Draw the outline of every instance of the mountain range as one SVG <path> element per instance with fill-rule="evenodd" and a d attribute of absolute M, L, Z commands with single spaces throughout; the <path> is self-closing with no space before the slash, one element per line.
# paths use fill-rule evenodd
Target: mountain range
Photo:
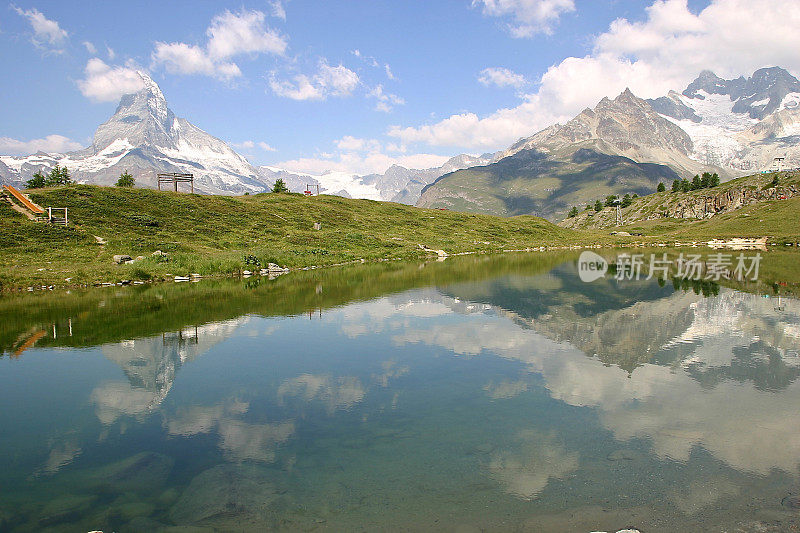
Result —
<path fill-rule="evenodd" d="M 452 158 L 439 168 L 416 170 L 394 165 L 383 174 L 361 176 L 340 172 L 330 172 L 319 175 L 302 174 L 267 166 L 254 166 L 223 141 L 205 132 L 184 118 L 177 117 L 169 107 L 160 87 L 144 72 L 139 72 L 144 87 L 137 93 L 123 96 L 113 116 L 96 130 L 91 147 L 65 154 L 40 152 L 26 157 L 0 156 L 0 182 L 22 186 L 36 171 L 48 171 L 56 164 L 67 167 L 75 181 L 103 185 L 113 185 L 123 171 L 131 172 L 139 186 L 156 187 L 158 173 L 180 172 L 194 174 L 196 191 L 211 194 L 238 194 L 269 191 L 276 179 L 281 178 L 297 193 L 310 185 L 319 185 L 322 192 L 344 196 L 398 201 L 412 204 L 418 199 L 421 189 L 441 175 L 461 168 L 489 162 L 489 158 L 463 155 Z"/>
<path fill-rule="evenodd" d="M 614 99 L 604 98 L 592 109 L 586 109 L 564 125 L 556 124 L 516 143 L 500 154 L 493 163 L 444 175 L 425 188 L 417 205 L 503 215 L 534 214 L 555 220 L 561 219 L 571 206 L 580 206 L 612 194 L 636 193 L 640 195 L 653 193 L 659 181 L 669 185 L 674 178 L 687 178 L 704 171 L 717 172 L 724 180 L 769 168 L 775 157 L 785 157 L 787 163 L 797 165 L 800 155 L 800 81 L 779 66 L 757 70 L 751 77 L 725 80 L 706 70 L 681 93 L 671 92 L 666 96 L 650 100 L 641 99 L 627 89 Z"/>
<path fill-rule="evenodd" d="M 780 67 L 758 69 L 751 77 L 725 80 L 705 70 L 680 93 L 673 91 L 657 99 L 641 99 L 628 89 L 613 99 L 604 98 L 592 109 L 587 108 L 565 124 L 555 124 L 518 141 L 505 150 L 475 156 L 461 153 L 435 169 L 408 169 L 394 164 L 382 174 L 358 175 L 341 172 L 304 174 L 268 166 L 255 166 L 224 142 L 172 113 L 159 86 L 142 71 L 143 90 L 123 97 L 112 117 L 97 128 L 91 146 L 78 151 L 61 154 L 40 152 L 26 157 L 0 156 L 0 182 L 21 185 L 36 171 L 47 171 L 56 164 L 68 167 L 75 181 L 111 185 L 124 170 L 133 174 L 140 186 L 155 187 L 158 172 L 193 172 L 196 191 L 212 194 L 234 194 L 268 191 L 277 178 L 283 179 L 294 192 L 318 185 L 323 193 L 501 215 L 535 214 L 558 221 L 572 205 L 580 206 L 611 194 L 635 193 L 641 195 L 653 192 L 657 184 L 707 171 L 718 173 L 724 180 L 766 169 L 778 155 L 794 165 L 800 158 L 800 81 Z"/>

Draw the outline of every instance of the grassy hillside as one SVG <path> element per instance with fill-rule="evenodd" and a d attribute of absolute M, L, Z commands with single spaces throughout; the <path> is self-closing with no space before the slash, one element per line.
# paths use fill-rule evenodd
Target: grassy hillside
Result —
<path fill-rule="evenodd" d="M 337 264 L 350 261 L 423 257 L 433 252 L 421 250 L 420 245 L 452 254 L 464 252 L 496 252 L 504 249 L 563 244 L 584 239 L 583 235 L 534 217 L 503 218 L 416 208 L 400 204 L 326 196 L 312 197 L 265 194 L 238 197 L 193 195 L 140 189 L 125 189 L 78 185 L 56 189 L 32 191 L 30 197 L 41 206 L 69 207 L 70 226 L 66 228 L 28 221 L 5 202 L 0 202 L 0 283 L 7 288 L 27 284 L 71 284 L 155 278 L 194 273 L 205 275 L 234 273 L 243 269 L 256 270 L 256 265 L 245 261 L 245 256 L 252 256 L 265 266 L 269 262 L 290 267 Z M 131 265 L 114 265 L 111 259 L 116 253 L 146 258 Z M 166 259 L 150 255 L 157 249 L 167 253 Z M 313 230 L 314 222 L 322 223 L 322 230 Z M 107 244 L 100 245 L 94 236 L 102 238 Z"/>
<path fill-rule="evenodd" d="M 779 173 L 757 174 L 734 179 L 723 183 L 716 187 L 686 192 L 670 192 L 671 182 L 665 182 L 666 192 L 651 194 L 634 199 L 631 205 L 621 210 L 623 223 L 627 225 L 643 223 L 648 220 L 667 223 L 674 214 L 685 206 L 701 206 L 710 199 L 727 197 L 731 198 L 741 195 L 761 194 L 765 196 L 773 190 L 776 196 L 784 195 L 791 196 L 791 188 L 800 188 L 800 172 L 781 172 Z M 574 229 L 596 229 L 616 227 L 616 208 L 605 208 L 599 212 L 592 210 L 582 210 L 575 218 L 567 218 L 558 223 L 562 226 Z M 791 229 L 788 224 L 782 223 L 770 230 Z M 772 186 L 773 179 L 778 176 L 778 186 Z"/>
<path fill-rule="evenodd" d="M 733 212 L 721 214 L 709 219 L 701 220 L 687 220 L 667 219 L 636 222 L 617 228 L 633 233 L 642 233 L 654 239 L 665 237 L 679 241 L 702 241 L 717 238 L 748 237 L 768 237 L 770 243 L 800 243 L 800 197 L 786 200 L 765 202 L 744 207 Z"/>
<path fill-rule="evenodd" d="M 487 166 L 469 168 L 443 176 L 425 189 L 417 205 L 427 207 L 442 207 L 459 211 L 509 216 L 525 214 L 533 214 L 553 220 L 561 220 L 572 205 L 581 205 L 612 194 L 636 193 L 642 195 L 654 191 L 659 181 L 669 182 L 678 177 L 674 171 L 663 165 L 638 163 L 626 157 L 607 155 L 597 150 L 596 140 L 573 145 L 563 150 L 549 153 L 526 150 Z"/>

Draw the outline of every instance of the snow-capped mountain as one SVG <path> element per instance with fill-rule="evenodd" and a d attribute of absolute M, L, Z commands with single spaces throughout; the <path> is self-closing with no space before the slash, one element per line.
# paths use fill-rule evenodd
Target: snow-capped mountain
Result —
<path fill-rule="evenodd" d="M 705 71 L 681 93 L 672 91 L 667 96 L 648 101 L 654 110 L 684 130 L 692 140 L 693 148 L 689 157 L 704 164 L 721 166 L 737 176 L 768 168 L 775 157 L 786 157 L 787 163 L 797 166 L 800 162 L 800 81 L 780 67 L 759 69 L 749 78 L 742 77 L 732 80 L 725 80 L 716 76 L 713 72 Z"/>
<path fill-rule="evenodd" d="M 309 174 L 295 173 L 269 166 L 262 166 L 258 168 L 263 178 L 271 183 L 279 178 L 284 180 L 293 192 L 305 191 L 307 186 L 319 186 L 321 192 L 352 198 L 362 198 L 397 202 L 412 205 L 419 199 L 422 189 L 442 175 L 461 169 L 490 163 L 496 160 L 500 153 L 492 154 L 485 154 L 478 156 L 463 154 L 451 158 L 441 166 L 427 169 L 410 169 L 397 165 L 392 165 L 382 174 L 361 175 L 330 171 L 322 174 Z"/>
<path fill-rule="evenodd" d="M 169 108 L 163 94 L 158 86 L 147 74 L 140 72 L 144 87 L 137 93 L 123 96 L 115 113 L 109 120 L 97 128 L 92 145 L 82 150 L 63 154 L 38 153 L 27 157 L 0 156 L 4 168 L 0 166 L 0 175 L 8 181 L 24 181 L 37 170 L 47 170 L 57 163 L 68 168 L 76 181 L 107 185 L 113 184 L 121 173 L 126 170 L 132 174 L 140 185 L 155 187 L 156 175 L 161 172 L 185 172 L 195 174 L 195 190 L 207 193 L 236 193 L 265 190 L 270 184 L 266 183 L 255 167 L 221 140 L 205 132 L 187 120 L 176 116 Z"/>
<path fill-rule="evenodd" d="M 750 78 L 725 80 L 706 70 L 681 93 L 673 92 L 652 101 L 639 98 L 627 89 L 615 98 L 604 98 L 592 109 L 587 108 L 565 124 L 555 124 L 515 143 L 484 167 L 461 170 L 443 176 L 424 188 L 417 206 L 438 207 L 502 215 L 534 214 L 560 221 L 570 208 L 596 201 L 598 187 L 612 194 L 649 194 L 661 182 L 668 184 L 678 177 L 689 178 L 701 172 L 716 172 L 723 180 L 771 169 L 775 158 L 784 158 L 783 168 L 800 167 L 800 81 L 779 66 L 757 70 Z"/>
<path fill-rule="evenodd" d="M 63 154 L 40 152 L 26 157 L 0 156 L 0 182 L 22 186 L 36 171 L 47 171 L 56 164 L 67 167 L 77 182 L 107 185 L 114 184 L 123 171 L 131 172 L 139 186 L 156 187 L 156 174 L 164 172 L 182 172 L 195 174 L 195 191 L 213 194 L 237 194 L 268 191 L 278 178 L 283 179 L 294 193 L 306 190 L 306 185 L 319 186 L 322 193 L 351 197 L 398 201 L 413 204 L 418 198 L 421 189 L 442 174 L 488 161 L 487 156 L 475 157 L 463 155 L 452 158 L 441 167 L 419 170 L 393 166 L 384 173 L 362 176 L 341 172 L 329 172 L 317 175 L 298 173 L 268 166 L 255 167 L 223 141 L 205 132 L 184 118 L 177 117 L 169 107 L 160 87 L 144 72 L 139 72 L 144 86 L 139 92 L 123 96 L 114 115 L 96 130 L 92 145 L 82 150 Z"/>

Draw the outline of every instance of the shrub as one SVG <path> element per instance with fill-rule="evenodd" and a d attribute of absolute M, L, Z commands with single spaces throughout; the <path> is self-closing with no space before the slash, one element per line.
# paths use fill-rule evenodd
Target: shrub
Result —
<path fill-rule="evenodd" d="M 133 176 L 129 174 L 126 169 L 126 171 L 122 173 L 116 183 L 116 187 L 134 187 L 135 183 Z"/>

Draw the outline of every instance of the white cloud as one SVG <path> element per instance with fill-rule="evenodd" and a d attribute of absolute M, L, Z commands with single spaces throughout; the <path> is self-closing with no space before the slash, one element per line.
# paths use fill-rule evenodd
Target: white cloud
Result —
<path fill-rule="evenodd" d="M 272 16 L 281 19 L 285 21 L 286 19 L 286 14 L 285 7 L 281 1 L 282 0 L 274 0 L 269 3 L 272 9 Z"/>
<path fill-rule="evenodd" d="M 116 58 L 116 54 L 115 51 L 111 48 L 107 46 L 106 47 L 107 55 L 109 60 L 112 61 Z"/>
<path fill-rule="evenodd" d="M 263 142 L 258 142 L 257 144 L 263 151 L 272 152 L 276 151 L 276 149 L 267 143 L 262 141 Z"/>
<path fill-rule="evenodd" d="M 368 96 L 376 99 L 377 101 L 375 108 L 376 110 L 384 112 L 390 112 L 395 105 L 401 105 L 405 104 L 404 99 L 394 94 L 388 93 L 384 93 L 382 85 L 379 84 L 368 93 Z"/>
<path fill-rule="evenodd" d="M 161 65 L 169 72 L 175 74 L 199 74 L 213 76 L 222 79 L 230 79 L 242 75 L 237 64 L 230 62 L 216 62 L 200 47 L 179 42 L 171 43 L 157 42 L 151 57 L 154 64 Z"/>
<path fill-rule="evenodd" d="M 272 152 L 277 150 L 265 142 L 256 142 L 251 140 L 247 140 L 240 143 L 229 143 L 235 148 L 245 150 L 252 150 L 257 147 L 264 151 Z"/>
<path fill-rule="evenodd" d="M 334 142 L 339 150 L 353 151 L 376 150 L 380 150 L 380 141 L 373 139 L 356 138 L 348 135 Z"/>
<path fill-rule="evenodd" d="M 385 72 L 387 79 L 392 80 L 396 80 L 396 78 L 391 69 L 389 64 L 385 64 L 384 66 Z"/>
<path fill-rule="evenodd" d="M 283 55 L 288 45 L 287 39 L 276 31 L 265 26 L 265 14 L 260 11 L 248 11 L 244 9 L 237 13 L 227 11 L 214 17 L 207 31 L 208 41 L 204 47 L 180 42 L 156 42 L 154 50 L 151 55 L 153 65 L 162 66 L 170 73 L 191 75 L 196 74 L 205 75 L 227 80 L 241 76 L 239 65 L 229 60 L 235 56 L 244 55 L 268 54 Z"/>
<path fill-rule="evenodd" d="M 137 92 L 144 87 L 143 79 L 132 66 L 110 66 L 98 58 L 93 58 L 88 61 L 84 71 L 85 78 L 77 82 L 79 89 L 85 97 L 98 102 L 110 102 L 119 100 L 123 95 Z"/>
<path fill-rule="evenodd" d="M 275 163 L 274 166 L 295 172 L 316 175 L 323 174 L 330 171 L 361 175 L 377 173 L 383 174 L 392 164 L 414 169 L 423 169 L 439 167 L 447 161 L 450 157 L 431 154 L 421 153 L 396 156 L 391 156 L 378 149 L 351 149 L 332 154 L 322 154 L 315 158 L 301 158 Z M 364 141 L 368 144 L 374 141 Z"/>
<path fill-rule="evenodd" d="M 324 100 L 329 96 L 337 97 L 348 96 L 356 89 L 360 82 L 359 76 L 353 71 L 341 65 L 331 67 L 324 59 L 319 62 L 317 73 L 310 77 L 304 74 L 297 75 L 291 80 L 281 80 L 277 78 L 277 74 L 274 70 L 270 76 L 270 87 L 276 95 L 296 100 Z"/>
<path fill-rule="evenodd" d="M 525 77 L 506 68 L 490 67 L 482 70 L 479 74 L 478 81 L 487 87 L 493 85 L 500 87 L 511 87 L 520 88 L 526 84 Z"/>
<path fill-rule="evenodd" d="M 28 10 L 24 10 L 18 7 L 12 7 L 18 14 L 28 19 L 34 32 L 33 43 L 38 46 L 48 45 L 55 48 L 62 48 L 68 38 L 68 33 L 60 27 L 58 21 L 47 19 L 44 14 L 39 11 L 35 8 Z"/>
<path fill-rule="evenodd" d="M 38 139 L 34 139 L 27 141 L 22 141 L 7 137 L 0 137 L 0 154 L 7 155 L 29 155 L 41 151 L 49 153 L 62 153 L 77 150 L 83 147 L 81 144 L 61 135 L 54 134 Z"/>
<path fill-rule="evenodd" d="M 505 18 L 509 18 L 513 21 L 508 23 L 507 27 L 512 36 L 520 38 L 525 37 L 530 37 L 538 33 L 552 33 L 552 27 L 563 13 L 575 11 L 574 0 L 473 0 L 472 6 L 482 6 L 483 15 Z"/>
<path fill-rule="evenodd" d="M 524 101 L 516 107 L 501 109 L 483 118 L 468 112 L 453 115 L 437 123 L 415 127 L 392 127 L 388 133 L 405 144 L 422 143 L 434 146 L 449 146 L 464 150 L 497 150 L 554 123 L 568 120 L 586 107 L 592 107 L 605 96 L 615 96 L 629 86 L 638 97 L 651 98 L 663 95 L 672 89 L 681 90 L 704 69 L 711 69 L 721 76 L 732 77 L 750 74 L 760 67 L 778 65 L 796 72 L 800 71 L 800 57 L 795 53 L 800 46 L 800 34 L 796 30 L 800 22 L 800 0 L 787 0 L 779 11 L 770 0 L 713 0 L 709 6 L 695 14 L 690 11 L 685 0 L 658 0 L 648 7 L 646 20 L 633 23 L 625 19 L 614 20 L 607 31 L 596 38 L 592 53 L 582 57 L 569 57 L 548 69 L 540 79 L 538 91 L 524 96 Z M 758 21 L 759 26 L 770 31 L 741 32 L 742 20 Z M 500 1 L 486 3 L 486 9 L 501 6 Z"/>
<path fill-rule="evenodd" d="M 276 31 L 265 26 L 265 16 L 264 12 L 243 10 L 238 13 L 232 13 L 228 11 L 214 17 L 207 31 L 209 39 L 207 47 L 209 56 L 216 60 L 229 58 L 241 54 L 266 53 L 280 55 L 284 53 L 288 45 L 287 40 Z"/>
<path fill-rule="evenodd" d="M 83 45 L 90 54 L 95 55 L 97 52 L 97 50 L 93 43 L 92 43 L 88 41 L 83 41 Z"/>

